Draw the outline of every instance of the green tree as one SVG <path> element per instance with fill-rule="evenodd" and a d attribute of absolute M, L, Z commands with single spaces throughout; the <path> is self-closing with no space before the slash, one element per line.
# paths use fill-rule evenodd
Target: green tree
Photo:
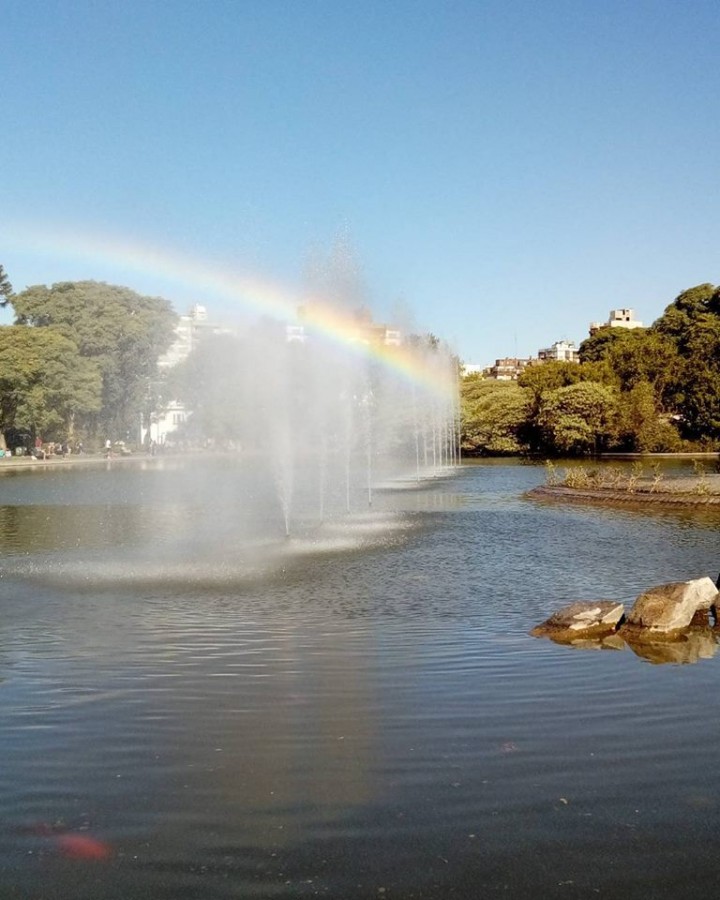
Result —
<path fill-rule="evenodd" d="M 546 447 L 551 452 L 570 455 L 601 452 L 614 442 L 617 436 L 617 392 L 606 385 L 590 382 L 579 382 L 545 393 L 542 398 L 537 422 L 542 430 Z"/>
<path fill-rule="evenodd" d="M 625 336 L 610 347 L 606 362 L 618 377 L 625 391 L 642 382 L 647 382 L 652 386 L 659 404 L 663 407 L 676 378 L 680 361 L 676 345 L 667 336 L 657 332 L 638 329 L 627 332 Z"/>
<path fill-rule="evenodd" d="M 548 437 L 547 429 L 539 422 L 544 399 L 547 394 L 560 388 L 587 382 L 614 384 L 617 380 L 605 360 L 596 362 L 579 363 L 553 361 L 531 366 L 524 371 L 518 380 L 519 386 L 527 389 L 530 397 L 530 406 L 526 422 L 520 433 L 521 439 L 530 449 L 531 453 L 548 453 L 547 441 Z"/>
<path fill-rule="evenodd" d="M 463 380 L 461 387 L 461 438 L 463 451 L 472 454 L 500 455 L 521 453 L 527 449 L 522 436 L 530 408 L 530 397 L 528 391 L 519 387 L 515 382 L 501 382 L 472 376 Z"/>
<path fill-rule="evenodd" d="M 537 399 L 545 392 L 576 383 L 584 378 L 580 366 L 576 363 L 570 362 L 550 361 L 539 364 L 528 366 L 518 378 L 518 385 L 529 389 L 533 396 Z"/>
<path fill-rule="evenodd" d="M 708 282 L 683 291 L 665 310 L 663 314 L 652 326 L 652 331 L 666 335 L 674 340 L 680 353 L 684 354 L 688 341 L 692 334 L 694 326 L 700 317 L 712 311 L 712 301 L 716 293 L 715 287 Z"/>
<path fill-rule="evenodd" d="M 681 449 L 681 441 L 677 430 L 659 409 L 656 392 L 648 381 L 639 381 L 629 390 L 622 392 L 619 399 L 619 439 L 622 449 L 640 452 L 671 452 Z"/>
<path fill-rule="evenodd" d="M 96 412 L 101 406 L 101 377 L 95 362 L 81 357 L 75 344 L 66 337 L 49 329 L 39 329 L 22 326 L 0 326 L 0 430 L 5 434 L 12 432 L 34 438 L 39 435 L 48 440 L 72 439 L 75 419 L 79 414 Z"/>
<path fill-rule="evenodd" d="M 663 406 L 678 415 L 683 436 L 696 440 L 720 440 L 720 290 L 708 282 L 683 291 L 665 310 L 663 314 L 652 326 L 651 332 L 663 338 L 674 346 L 677 356 L 674 368 L 663 391 Z"/>
<path fill-rule="evenodd" d="M 626 335 L 630 333 L 628 330 L 620 328 L 614 328 L 608 325 L 601 328 L 593 335 L 587 338 L 580 344 L 579 351 L 580 363 L 599 362 L 607 358 L 609 352 L 616 342 L 620 340 Z"/>
<path fill-rule="evenodd" d="M 628 393 L 640 385 L 650 386 L 654 395 L 652 403 L 658 417 L 675 412 L 682 389 L 683 358 L 679 351 L 680 338 L 687 339 L 683 329 L 687 329 L 698 315 L 707 315 L 704 298 L 711 296 L 704 285 L 680 295 L 681 317 L 673 319 L 672 327 L 657 327 L 658 323 L 649 329 L 603 328 L 581 344 L 580 351 L 583 368 L 590 362 L 605 365 L 623 392 Z M 668 421 L 666 417 L 662 443 L 677 442 L 677 434 L 668 433 Z M 637 398 L 623 397 L 623 409 L 633 408 Z M 624 440 L 636 444 L 637 433 L 630 428 Z M 649 400 L 644 386 L 638 394 Z"/>
<path fill-rule="evenodd" d="M 12 286 L 2 265 L 0 265 L 0 308 L 6 307 L 12 300 L 14 294 Z"/>
<path fill-rule="evenodd" d="M 93 432 L 123 438 L 136 427 L 150 381 L 156 377 L 158 357 L 171 343 L 177 317 L 168 302 L 162 298 L 142 296 L 127 288 L 91 281 L 80 281 L 34 286 L 12 297 L 16 324 L 51 329 L 73 341 L 82 357 L 95 362 L 102 376 L 102 408 L 93 416 L 85 416 L 85 425 Z"/>

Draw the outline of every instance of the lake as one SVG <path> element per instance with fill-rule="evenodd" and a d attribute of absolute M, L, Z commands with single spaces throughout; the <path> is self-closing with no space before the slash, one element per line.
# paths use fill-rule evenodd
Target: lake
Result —
<path fill-rule="evenodd" d="M 372 509 L 356 497 L 352 513 L 318 526 L 299 517 L 289 540 L 281 538 L 282 517 L 270 485 L 241 462 L 170 459 L 0 473 L 0 749 L 0 898 L 54 898 L 388 898 L 707 898 L 720 884 L 715 845 L 720 816 L 720 794 L 711 783 L 718 742 L 720 657 L 691 665 L 653 665 L 630 650 L 585 652 L 529 637 L 528 630 L 559 607 L 577 599 L 631 599 L 650 585 L 719 573 L 718 515 L 663 509 L 621 509 L 543 504 L 522 497 L 545 478 L 543 467 L 509 462 L 468 463 L 453 477 L 374 492 Z"/>

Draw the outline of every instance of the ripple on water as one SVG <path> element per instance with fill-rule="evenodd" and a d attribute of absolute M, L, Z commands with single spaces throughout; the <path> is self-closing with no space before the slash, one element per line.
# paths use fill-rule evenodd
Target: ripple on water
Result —
<path fill-rule="evenodd" d="M 49 551 L 49 532 L 22 557 L 10 553 L 0 586 L 0 727 L 3 738 L 1 865 L 20 896 L 38 896 L 52 884 L 58 897 L 301 896 L 397 896 L 562 895 L 642 897 L 712 895 L 715 799 L 706 772 L 713 755 L 717 657 L 693 666 L 650 666 L 630 651 L 582 652 L 528 637 L 529 628 L 570 599 L 631 596 L 646 585 L 705 572 L 716 550 L 716 530 L 701 522 L 606 511 L 544 508 L 520 499 L 521 489 L 536 475 L 519 467 L 477 467 L 457 480 L 413 491 L 384 492 L 398 509 L 381 509 L 270 545 L 269 562 L 265 532 L 252 546 L 227 534 L 222 542 L 154 540 L 151 528 L 123 530 L 137 518 L 126 497 L 115 536 L 121 544 L 79 548 L 68 540 L 78 522 L 68 513 L 64 547 Z M 54 833 L 89 834 L 112 845 L 112 858 L 81 863 L 58 852 Z"/>

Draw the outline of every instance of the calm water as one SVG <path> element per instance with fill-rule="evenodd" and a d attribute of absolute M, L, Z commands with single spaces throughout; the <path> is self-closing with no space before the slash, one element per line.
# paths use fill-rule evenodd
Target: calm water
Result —
<path fill-rule="evenodd" d="M 453 478 L 414 490 L 377 492 L 372 512 L 357 497 L 355 514 L 320 528 L 300 520 L 290 541 L 281 540 L 282 519 L 269 487 L 241 467 L 174 463 L 40 471 L 0 475 L 0 751 L 0 897 L 5 898 L 372 898 L 707 898 L 720 886 L 716 847 L 720 810 L 714 764 L 720 733 L 720 656 L 692 665 L 653 665 L 629 651 L 582 652 L 531 638 L 527 630 L 560 606 L 577 598 L 631 598 L 648 585 L 710 574 L 720 570 L 717 518 L 672 512 L 560 507 L 522 500 L 522 492 L 544 480 L 542 468 L 509 464 L 469 465 Z"/>

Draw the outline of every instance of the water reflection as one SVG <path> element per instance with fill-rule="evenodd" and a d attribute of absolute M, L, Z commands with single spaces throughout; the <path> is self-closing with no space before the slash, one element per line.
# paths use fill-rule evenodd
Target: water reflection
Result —
<path fill-rule="evenodd" d="M 631 650 L 638 656 L 654 664 L 693 664 L 705 659 L 710 659 L 717 654 L 720 638 L 716 630 L 708 629 L 693 629 L 673 640 L 659 640 L 655 641 L 645 640 L 639 641 L 628 638 L 627 643 Z"/>
<path fill-rule="evenodd" d="M 0 588 L 0 731 L 2 738 L 0 858 L 4 882 L 23 897 L 46 896 L 115 900 L 325 896 L 361 900 L 373 897 L 561 896 L 571 880 L 577 893 L 643 900 L 656 886 L 647 873 L 661 872 L 671 888 L 693 881 L 692 896 L 710 896 L 715 885 L 714 820 L 686 800 L 704 795 L 716 736 L 706 723 L 716 716 L 713 663 L 676 670 L 639 663 L 708 660 L 717 648 L 715 632 L 694 632 L 678 643 L 634 647 L 616 637 L 575 647 L 633 652 L 572 654 L 527 637 L 527 623 L 566 596 L 636 594 L 645 584 L 698 575 L 717 554 L 717 531 L 646 512 L 641 520 L 621 510 L 550 508 L 521 500 L 522 492 L 544 476 L 540 468 L 495 464 L 470 466 L 455 480 L 408 491 L 378 493 L 374 506 L 298 539 L 277 542 L 279 567 L 246 584 L 216 577 L 277 528 L 276 509 L 254 480 L 228 467 L 51 475 L 0 480 L 0 544 L 5 562 Z"/>
<path fill-rule="evenodd" d="M 581 650 L 622 650 L 628 647 L 639 657 L 653 664 L 693 664 L 703 660 L 710 659 L 716 655 L 720 646 L 720 634 L 717 629 L 708 628 L 694 628 L 675 636 L 655 639 L 645 635 L 641 640 L 637 635 L 626 634 L 621 631 L 601 636 L 570 639 L 562 639 L 552 635 L 543 635 L 557 644 Z"/>

